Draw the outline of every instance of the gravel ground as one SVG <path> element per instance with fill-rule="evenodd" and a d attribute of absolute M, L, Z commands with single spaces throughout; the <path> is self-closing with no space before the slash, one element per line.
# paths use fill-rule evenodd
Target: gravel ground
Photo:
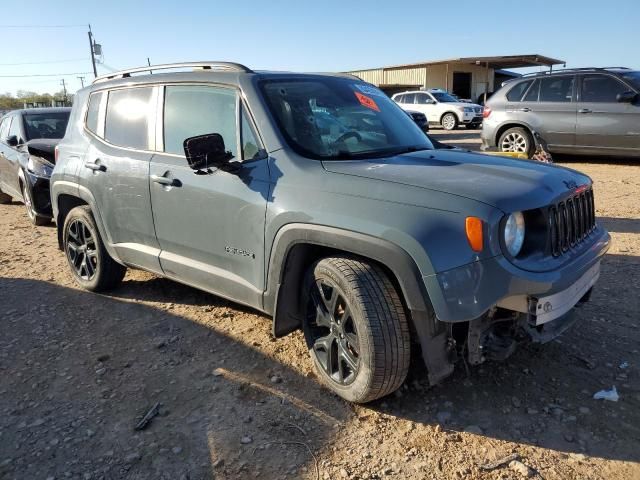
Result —
<path fill-rule="evenodd" d="M 578 324 L 556 341 L 542 347 L 523 346 L 507 363 L 489 363 L 466 372 L 461 368 L 440 386 L 428 389 L 424 371 L 417 362 L 406 384 L 397 394 L 366 406 L 351 406 L 318 385 L 300 333 L 276 341 L 270 337 L 270 319 L 210 295 L 142 272 L 129 272 L 121 286 L 107 296 L 77 290 L 57 247 L 54 227 L 31 227 L 21 204 L 0 205 L 0 479 L 130 479 L 283 478 L 513 479 L 528 476 L 545 479 L 640 479 L 640 313 L 640 247 L 639 166 L 608 161 L 584 163 L 562 159 L 569 166 L 594 177 L 598 215 L 614 239 L 591 302 L 578 310 Z M 617 403 L 593 400 L 594 392 L 615 385 L 621 397 Z M 441 140 L 475 142 L 463 129 L 449 137 L 435 130 Z M 514 454 L 520 461 L 485 470 L 482 466 Z M 158 413 L 142 431 L 133 429 L 154 405 Z"/>

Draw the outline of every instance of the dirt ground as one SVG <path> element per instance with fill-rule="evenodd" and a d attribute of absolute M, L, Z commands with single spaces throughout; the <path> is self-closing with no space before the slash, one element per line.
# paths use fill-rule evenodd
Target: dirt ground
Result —
<path fill-rule="evenodd" d="M 428 388 L 423 368 L 417 363 L 406 383 L 397 394 L 365 406 L 350 405 L 318 385 L 300 333 L 276 341 L 270 337 L 270 319 L 213 296 L 142 272 L 130 271 L 121 286 L 107 296 L 78 291 L 57 246 L 54 227 L 31 227 L 21 204 L 0 205 L 0 479 L 210 479 L 279 478 L 516 479 L 528 474 L 539 479 L 640 479 L 640 165 L 601 159 L 587 163 L 563 159 L 564 164 L 593 176 L 600 221 L 613 235 L 613 246 L 603 263 L 601 277 L 590 302 L 578 310 L 578 323 L 556 341 L 542 347 L 524 346 L 505 363 L 487 363 L 466 373 L 463 367 L 438 387 Z M 513 453 L 531 470 L 521 472 L 507 464 L 488 471 L 480 467 Z M 440 139 L 477 146 L 477 138 L 462 130 L 450 136 L 434 132 Z M 620 396 L 618 403 L 592 399 L 593 393 L 616 386 Z M 159 413 L 143 431 L 133 429 L 148 410 L 157 405 Z"/>

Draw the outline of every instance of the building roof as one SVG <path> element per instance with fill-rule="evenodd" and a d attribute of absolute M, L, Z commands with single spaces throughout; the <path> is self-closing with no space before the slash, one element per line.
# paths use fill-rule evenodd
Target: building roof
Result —
<path fill-rule="evenodd" d="M 563 60 L 557 59 L 537 54 L 529 54 L 526 55 L 492 56 L 478 57 L 463 57 L 439 60 L 387 66 L 383 67 L 363 69 L 360 70 L 356 69 L 350 71 L 361 71 L 385 69 L 399 69 L 451 63 L 455 63 L 476 64 L 484 66 L 488 64 L 490 68 L 498 69 L 517 68 L 537 66 L 549 66 L 563 64 L 567 63 Z"/>

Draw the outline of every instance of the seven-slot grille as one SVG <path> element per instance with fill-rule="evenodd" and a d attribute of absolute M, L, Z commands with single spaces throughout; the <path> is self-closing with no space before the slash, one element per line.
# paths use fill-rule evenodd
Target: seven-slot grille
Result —
<path fill-rule="evenodd" d="M 583 241 L 595 228 L 595 213 L 593 192 L 591 188 L 588 188 L 555 205 L 549 206 L 548 217 L 548 221 L 551 251 L 553 256 L 559 256 Z"/>

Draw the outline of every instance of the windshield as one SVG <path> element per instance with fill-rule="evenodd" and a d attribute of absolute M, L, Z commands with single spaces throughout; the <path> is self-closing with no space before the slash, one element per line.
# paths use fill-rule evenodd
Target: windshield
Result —
<path fill-rule="evenodd" d="M 50 113 L 31 113 L 24 115 L 25 134 L 26 133 L 27 140 L 44 138 L 59 139 L 63 138 L 65 133 L 69 118 L 70 112 L 52 112 Z"/>
<path fill-rule="evenodd" d="M 635 71 L 627 73 L 621 76 L 626 80 L 626 81 L 630 83 L 638 90 L 640 90 L 640 71 Z"/>
<path fill-rule="evenodd" d="M 459 100 L 451 95 L 445 92 L 431 92 L 431 94 L 435 97 L 438 102 L 442 102 L 446 103 L 451 102 L 459 102 Z"/>
<path fill-rule="evenodd" d="M 342 78 L 320 77 L 298 79 L 266 80 L 261 83 L 261 88 L 270 109 L 286 139 L 297 152 L 308 157 L 318 159 L 342 159 L 378 157 L 434 148 L 431 142 L 410 117 L 380 90 L 368 84 Z"/>

